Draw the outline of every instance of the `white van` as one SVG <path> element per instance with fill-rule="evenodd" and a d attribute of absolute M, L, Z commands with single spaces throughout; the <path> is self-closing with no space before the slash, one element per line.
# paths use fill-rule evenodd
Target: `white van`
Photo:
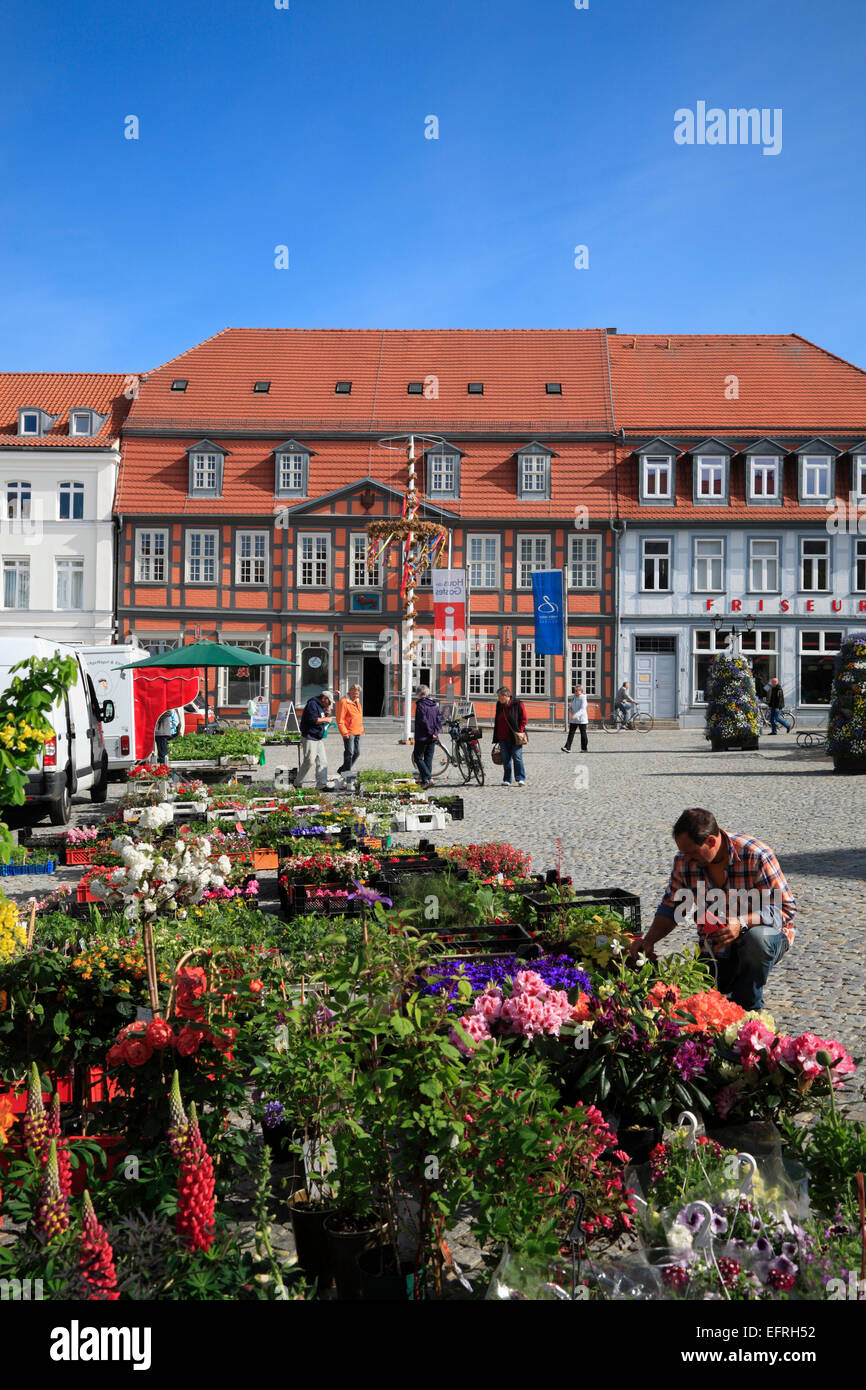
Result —
<path fill-rule="evenodd" d="M 80 648 L 94 683 L 98 702 L 103 703 L 107 698 L 114 704 L 115 716 L 110 730 L 105 739 L 110 774 L 125 773 L 139 761 L 150 756 L 152 749 L 139 749 L 136 744 L 134 687 L 135 683 L 135 671 L 119 669 L 128 664 L 145 660 L 150 653 L 135 643 L 118 645 L 84 646 Z"/>
<path fill-rule="evenodd" d="M 92 802 L 105 802 L 108 790 L 108 761 L 101 724 L 113 720 L 114 710 L 110 700 L 100 703 L 84 657 L 78 648 L 37 637 L 0 637 L 0 690 L 9 686 L 11 668 L 29 657 L 47 658 L 56 655 L 74 658 L 78 667 L 77 679 L 63 698 L 47 715 L 54 728 L 55 736 L 46 743 L 36 768 L 30 771 L 26 796 L 27 804 L 43 804 L 53 825 L 67 824 L 71 814 L 71 799 L 74 794 L 89 791 Z"/>

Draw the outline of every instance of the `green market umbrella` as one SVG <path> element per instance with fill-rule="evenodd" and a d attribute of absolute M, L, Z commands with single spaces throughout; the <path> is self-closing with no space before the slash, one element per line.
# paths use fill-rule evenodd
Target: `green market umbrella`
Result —
<path fill-rule="evenodd" d="M 128 664 L 117 669 L 200 667 L 223 667 L 234 668 L 268 666 L 296 666 L 301 664 L 226 644 L 210 641 L 201 641 L 153 655 L 141 661 Z M 208 696 L 207 677 L 205 677 L 205 703 L 208 708 Z"/>

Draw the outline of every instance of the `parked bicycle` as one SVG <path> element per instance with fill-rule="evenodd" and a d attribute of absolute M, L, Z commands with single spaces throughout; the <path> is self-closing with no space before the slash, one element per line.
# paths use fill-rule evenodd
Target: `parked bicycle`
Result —
<path fill-rule="evenodd" d="M 434 745 L 431 780 L 439 779 L 450 767 L 456 768 L 464 784 L 469 783 L 473 777 L 479 786 L 484 786 L 485 774 L 480 747 L 480 730 L 457 718 L 449 721 L 447 728 L 451 741 L 450 751 L 437 736 Z"/>
<path fill-rule="evenodd" d="M 639 710 L 634 710 L 630 716 L 624 720 L 615 711 L 607 719 L 602 721 L 602 729 L 607 732 L 617 732 L 621 729 L 636 730 L 642 732 L 650 731 L 654 725 L 654 720 L 651 715 Z"/>
<path fill-rule="evenodd" d="M 787 732 L 791 732 L 794 728 L 796 721 L 794 711 L 786 707 L 778 712 L 779 720 L 782 724 L 787 726 Z M 762 723 L 762 728 L 771 728 L 770 707 L 764 702 L 759 702 L 759 711 Z"/>

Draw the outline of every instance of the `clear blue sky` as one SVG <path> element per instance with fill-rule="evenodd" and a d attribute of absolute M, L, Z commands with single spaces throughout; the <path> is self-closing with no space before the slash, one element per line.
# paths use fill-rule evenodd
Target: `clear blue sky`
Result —
<path fill-rule="evenodd" d="M 571 0 L 291 0 L 288 11 L 259 0 L 5 0 L 0 17 L 3 87 L 0 103 L 0 370 L 148 370 L 227 325 L 326 327 L 606 327 L 642 332 L 798 332 L 866 368 L 863 225 L 866 110 L 862 92 L 866 7 L 861 0 L 593 0 L 580 12 Z M 681 146 L 674 143 L 674 111 L 707 106 L 783 109 L 782 152 L 769 157 L 757 146 Z M 290 269 L 274 269 L 274 247 L 289 246 Z M 574 269 L 574 246 L 589 247 L 589 269 Z M 139 117 L 140 139 L 124 139 L 126 116 Z M 439 117 L 439 140 L 424 139 L 426 116 Z"/>

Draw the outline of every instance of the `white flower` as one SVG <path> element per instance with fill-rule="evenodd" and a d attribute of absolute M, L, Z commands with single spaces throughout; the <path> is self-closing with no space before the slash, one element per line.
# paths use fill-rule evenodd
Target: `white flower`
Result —
<path fill-rule="evenodd" d="M 143 900 L 142 905 L 144 911 L 148 916 L 157 912 L 157 903 L 151 898 L 147 898 Z"/>
<path fill-rule="evenodd" d="M 231 863 L 227 855 L 221 855 L 217 860 L 217 866 L 220 872 L 224 876 L 228 876 L 231 871 Z"/>
<path fill-rule="evenodd" d="M 636 956 L 635 961 L 636 965 L 640 968 L 647 963 L 647 956 L 642 952 Z"/>
<path fill-rule="evenodd" d="M 620 942 L 615 939 L 611 945 L 611 951 L 613 955 L 618 956 L 622 953 L 622 947 Z"/>
<path fill-rule="evenodd" d="M 674 1250 L 686 1250 L 692 1248 L 692 1233 L 684 1225 L 673 1225 L 667 1233 L 667 1242 L 669 1247 Z"/>

